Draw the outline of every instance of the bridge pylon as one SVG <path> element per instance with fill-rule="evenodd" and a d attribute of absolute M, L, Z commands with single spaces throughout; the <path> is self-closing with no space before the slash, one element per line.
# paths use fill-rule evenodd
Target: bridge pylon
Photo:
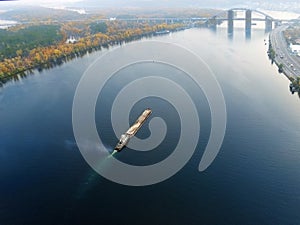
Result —
<path fill-rule="evenodd" d="M 228 16 L 227 14 L 228 22 L 228 33 L 229 35 L 233 35 L 234 25 L 234 11 L 232 10 L 228 10 Z"/>
<path fill-rule="evenodd" d="M 245 15 L 245 33 L 247 38 L 251 37 L 251 33 L 252 19 L 252 10 L 248 9 L 247 8 Z"/>
<path fill-rule="evenodd" d="M 265 31 L 266 33 L 270 32 L 273 28 L 273 22 L 272 18 L 271 18 L 267 16 L 265 18 Z"/>

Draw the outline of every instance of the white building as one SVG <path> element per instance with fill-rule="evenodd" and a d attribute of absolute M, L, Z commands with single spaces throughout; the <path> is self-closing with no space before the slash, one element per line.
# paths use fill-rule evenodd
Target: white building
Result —
<path fill-rule="evenodd" d="M 300 56 L 300 45 L 296 44 L 297 45 L 290 44 L 290 47 L 291 51 L 299 56 Z"/>
<path fill-rule="evenodd" d="M 77 42 L 77 38 L 76 40 L 74 36 L 70 36 L 66 41 L 66 43 L 70 43 L 68 44 L 72 43 L 73 44 Z"/>

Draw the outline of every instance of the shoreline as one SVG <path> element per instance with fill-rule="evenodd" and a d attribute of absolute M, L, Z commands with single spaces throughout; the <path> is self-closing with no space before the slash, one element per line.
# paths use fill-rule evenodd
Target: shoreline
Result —
<path fill-rule="evenodd" d="M 291 83 L 290 86 L 290 90 L 292 93 L 296 92 L 300 93 L 300 84 L 299 86 L 300 76 L 299 72 L 300 66 L 300 62 L 298 58 L 294 58 L 294 55 L 291 55 L 290 51 L 288 48 L 288 44 L 283 34 L 283 32 L 289 27 L 285 25 L 278 27 L 271 31 L 269 35 L 269 43 L 268 54 L 269 58 L 272 62 L 276 64 L 279 73 L 283 73 L 288 79 Z"/>
<path fill-rule="evenodd" d="M 141 34 L 137 35 L 133 35 L 129 37 L 106 37 L 108 38 L 97 45 L 84 46 L 83 48 L 79 49 L 74 49 L 70 52 L 66 53 L 61 52 L 61 55 L 57 56 L 53 56 L 46 61 L 37 62 L 33 62 L 32 65 L 28 65 L 26 66 L 22 65 L 23 68 L 17 69 L 9 74 L 0 76 L 0 87 L 11 80 L 18 80 L 21 78 L 26 77 L 35 73 L 34 70 L 38 70 L 39 72 L 59 66 L 78 57 L 82 57 L 89 53 L 100 51 L 103 49 L 108 49 L 115 46 L 120 45 L 134 41 L 139 40 L 146 37 L 151 37 L 160 35 L 164 35 L 175 32 L 180 31 L 187 29 L 183 24 L 177 24 L 177 26 L 172 28 L 167 26 L 168 32 L 157 33 L 159 30 L 154 29 L 150 32 L 145 32 Z M 54 49 L 54 52 L 59 46 L 46 46 L 48 47 L 41 48 L 41 50 Z M 15 57 L 7 60 L 12 60 L 16 59 L 20 61 L 28 59 L 29 58 L 19 58 Z M 76 43 L 74 44 L 65 44 L 61 46 L 69 45 L 72 47 L 76 46 Z M 78 43 L 81 44 L 80 40 Z M 90 38 L 89 36 L 85 38 Z"/>

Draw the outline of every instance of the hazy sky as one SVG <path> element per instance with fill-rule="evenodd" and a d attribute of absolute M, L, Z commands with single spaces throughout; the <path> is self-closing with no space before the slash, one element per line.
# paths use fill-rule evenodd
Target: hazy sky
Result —
<path fill-rule="evenodd" d="M 127 6 L 139 5 L 143 6 L 144 5 L 148 6 L 152 5 L 156 5 L 183 6 L 183 5 L 188 6 L 198 5 L 207 6 L 219 6 L 233 4 L 246 4 L 250 1 L 240 0 L 62 0 L 64 1 L 58 0 L 19 0 L 14 2 L 9 2 L 9 4 L 43 5 L 69 5 L 73 3 L 82 3 L 88 6 L 90 4 L 94 5 L 96 4 L 100 6 L 103 5 L 107 5 L 116 6 L 120 5 L 124 6 L 129 5 Z M 268 0 L 256 0 L 259 2 L 268 2 Z M 271 0 L 277 2 L 279 0 Z M 254 2 L 256 1 L 251 1 Z"/>
<path fill-rule="evenodd" d="M 265 8 L 272 7 L 277 7 L 280 9 L 284 6 L 295 6 L 299 5 L 299 0 L 235 0 L 62 0 L 21 0 L 13 2 L 0 2 L 0 8 L 1 4 L 20 5 L 38 5 L 54 7 L 70 6 L 87 7 L 196 7 L 219 8 L 224 8 L 242 6 L 254 8 L 260 8 L 261 5 Z"/>
<path fill-rule="evenodd" d="M 5 1 L 1 2 L 0 0 L 0 4 L 11 5 L 68 5 L 73 3 L 85 1 L 83 0 L 65 0 L 61 1 L 57 0 L 23 0 L 17 0 L 15 1 Z"/>

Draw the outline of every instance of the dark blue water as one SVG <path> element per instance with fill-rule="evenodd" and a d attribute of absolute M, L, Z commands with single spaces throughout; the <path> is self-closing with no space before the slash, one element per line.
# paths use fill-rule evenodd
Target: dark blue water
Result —
<path fill-rule="evenodd" d="M 84 160 L 77 147 L 72 128 L 72 103 L 76 87 L 83 73 L 94 59 L 103 53 L 98 52 L 85 57 L 76 59 L 59 67 L 39 73 L 16 82 L 10 82 L 0 89 L 0 224 L 203 224 L 300 224 L 300 218 L 300 104 L 298 96 L 290 94 L 287 80 L 268 60 L 263 39 L 267 37 L 262 30 L 253 31 L 251 40 L 245 39 L 243 30 L 236 30 L 233 39 L 228 39 L 226 31 L 221 29 L 214 33 L 207 30 L 193 29 L 158 38 L 161 40 L 175 42 L 189 47 L 204 60 L 215 74 L 222 88 L 226 102 L 228 116 L 227 129 L 221 151 L 211 166 L 201 174 L 197 168 L 209 136 L 210 120 L 208 105 L 203 93 L 189 81 L 185 84 L 191 96 L 197 103 L 201 124 L 201 136 L 196 152 L 186 166 L 174 176 L 159 184 L 143 187 L 132 187 L 120 185 L 104 179 L 92 170 Z M 156 98 L 143 99 L 136 104 L 129 119 L 133 121 L 144 106 L 149 105 L 155 109 L 155 114 L 164 118 L 169 126 L 174 127 L 174 131 L 168 135 L 162 145 L 166 149 L 172 149 L 179 134 L 175 128 L 180 126 L 176 110 L 164 100 Z M 111 129 L 111 125 L 105 117 L 115 91 L 123 83 L 116 84 L 112 78 L 110 86 L 115 88 L 104 91 L 104 99 L 99 97 L 96 108 L 96 120 L 98 130 L 105 144 L 113 146 L 117 140 Z M 140 165 L 152 163 L 168 156 L 169 152 L 159 154 L 155 150 L 147 157 L 126 149 L 117 156 L 120 160 Z M 140 137 L 147 137 L 150 133 L 146 127 L 141 130 Z M 131 73 L 123 71 L 124 80 L 134 78 L 126 75 Z M 182 78 L 178 73 L 173 79 L 180 83 Z M 170 76 L 166 67 L 165 76 Z"/>

